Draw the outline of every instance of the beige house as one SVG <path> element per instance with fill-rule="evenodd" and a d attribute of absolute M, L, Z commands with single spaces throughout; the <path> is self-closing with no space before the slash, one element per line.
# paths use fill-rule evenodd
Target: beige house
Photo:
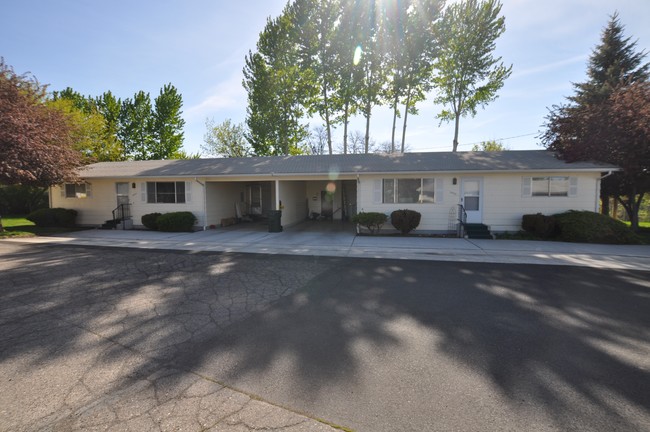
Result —
<path fill-rule="evenodd" d="M 388 155 L 382 154 L 328 155 L 147 161 L 106 162 L 89 165 L 79 173 L 84 182 L 51 187 L 50 206 L 78 210 L 78 224 L 98 226 L 120 214 L 120 208 L 127 208 L 133 226 L 139 227 L 142 215 L 155 212 L 190 211 L 197 217 L 197 229 L 218 226 L 225 220 L 263 219 L 273 210 L 282 210 L 281 224 L 289 226 L 309 218 L 348 219 L 358 212 L 380 212 L 388 214 L 394 210 L 408 208 L 421 212 L 422 218 L 418 231 L 439 233 L 456 232 L 460 218 L 469 223 L 484 224 L 493 232 L 520 230 L 522 215 L 532 213 L 552 214 L 568 210 L 598 211 L 600 179 L 609 172 L 616 170 L 614 166 L 590 162 L 567 163 L 556 158 L 550 151 L 534 151 L 405 153 Z"/>

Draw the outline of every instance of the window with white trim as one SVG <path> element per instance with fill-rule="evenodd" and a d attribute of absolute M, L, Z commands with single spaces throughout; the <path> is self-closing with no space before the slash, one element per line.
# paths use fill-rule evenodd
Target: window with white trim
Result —
<path fill-rule="evenodd" d="M 78 183 L 80 184 L 73 183 L 68 184 L 64 184 L 63 188 L 64 190 L 64 194 L 65 198 L 87 198 L 88 194 L 87 185 L 86 183 Z"/>
<path fill-rule="evenodd" d="M 186 203 L 185 182 L 181 181 L 181 182 L 146 182 L 147 192 L 147 203 Z"/>
<path fill-rule="evenodd" d="M 435 186 L 434 178 L 400 178 L 396 179 L 383 179 L 382 190 L 382 203 L 434 203 L 434 196 Z"/>
<path fill-rule="evenodd" d="M 565 197 L 569 196 L 569 176 L 551 176 L 549 177 L 532 177 L 531 186 L 532 196 L 554 196 Z"/>

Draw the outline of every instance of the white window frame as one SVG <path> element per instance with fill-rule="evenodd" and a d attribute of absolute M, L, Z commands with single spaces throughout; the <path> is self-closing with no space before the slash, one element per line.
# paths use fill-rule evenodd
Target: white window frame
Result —
<path fill-rule="evenodd" d="M 577 177 L 558 175 L 553 175 L 549 176 L 522 177 L 522 194 L 524 197 L 545 198 L 561 198 L 574 197 L 577 195 L 578 179 Z M 554 188 L 552 187 L 554 181 L 565 183 L 566 192 L 553 193 Z M 534 192 L 534 183 L 537 182 L 540 186 L 545 182 L 544 193 Z"/>
<path fill-rule="evenodd" d="M 181 181 L 156 181 L 152 182 L 145 182 L 146 198 L 146 202 L 149 204 L 185 204 L 189 201 L 188 199 L 187 186 L 187 182 Z M 159 183 L 169 183 L 174 184 L 174 202 L 168 202 L 158 201 L 158 191 L 157 191 Z M 183 183 L 183 201 L 179 202 L 179 196 L 178 185 Z M 149 193 L 150 191 L 150 185 L 153 185 L 153 193 Z"/>
<path fill-rule="evenodd" d="M 411 178 L 403 177 L 405 178 L 383 178 L 381 182 L 381 204 L 434 204 L 437 199 L 438 190 L 437 189 L 439 180 L 433 177 Z M 420 193 L 418 197 L 418 201 L 410 202 L 399 202 L 399 181 L 401 180 L 419 180 L 420 184 Z M 430 180 L 432 184 L 430 189 L 431 195 L 431 200 L 424 201 L 423 197 L 429 195 L 422 194 L 424 187 L 424 182 Z M 392 182 L 393 193 L 392 194 L 393 201 L 387 201 L 385 193 L 386 191 L 385 187 L 388 182 Z"/>
<path fill-rule="evenodd" d="M 61 192 L 62 197 L 68 199 L 84 199 L 90 197 L 90 184 L 86 183 L 66 183 L 61 186 L 62 189 Z M 72 188 L 72 191 L 68 190 Z"/>

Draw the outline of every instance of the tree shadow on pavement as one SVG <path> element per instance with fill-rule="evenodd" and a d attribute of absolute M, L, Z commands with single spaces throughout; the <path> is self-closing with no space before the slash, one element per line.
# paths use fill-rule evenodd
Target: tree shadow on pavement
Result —
<path fill-rule="evenodd" d="M 118 365 L 81 402 L 85 403 L 125 387 L 164 365 L 171 365 L 286 406 L 362 430 L 436 430 L 456 428 L 489 430 L 520 429 L 635 429 L 650 418 L 648 360 L 650 352 L 650 293 L 646 273 L 570 267 L 509 265 L 172 252 L 66 247 L 29 247 L 17 247 L 2 261 L 0 292 L 0 368 L 19 375 L 47 364 L 66 361 L 84 351 L 95 354 L 87 367 L 71 375 L 91 375 L 103 365 Z M 125 361 L 125 349 L 139 357 L 137 361 Z"/>

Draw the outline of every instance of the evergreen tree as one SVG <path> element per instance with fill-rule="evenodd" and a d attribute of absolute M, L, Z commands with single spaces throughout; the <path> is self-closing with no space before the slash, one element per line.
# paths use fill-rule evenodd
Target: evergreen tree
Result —
<path fill-rule="evenodd" d="M 622 148 L 618 151 L 610 149 L 613 153 L 609 156 L 604 152 L 597 151 L 596 147 L 600 147 L 606 143 L 597 143 L 587 138 L 587 131 L 577 126 L 577 120 L 585 117 L 584 112 L 596 105 L 607 104 L 610 97 L 616 89 L 639 82 L 647 82 L 650 75 L 650 63 L 644 63 L 647 52 L 636 50 L 637 42 L 624 35 L 624 26 L 619 22 L 618 13 L 613 13 L 601 36 L 601 43 L 594 48 L 590 57 L 587 72 L 588 80 L 574 85 L 575 94 L 567 98 L 569 103 L 551 108 L 545 125 L 547 129 L 542 140 L 547 147 L 556 151 L 565 157 L 576 159 L 593 157 L 597 154 L 606 161 L 620 152 L 626 153 L 630 150 Z M 620 174 L 616 174 L 603 180 L 601 190 L 602 214 L 609 214 L 609 197 L 613 195 L 621 202 L 621 195 L 626 195 L 631 188 L 621 188 Z M 626 197 L 629 202 L 633 202 L 635 198 Z M 573 135 L 569 137 L 569 130 Z"/>
<path fill-rule="evenodd" d="M 623 84 L 630 84 L 637 81 L 647 81 L 650 73 L 650 63 L 643 63 L 647 53 L 643 51 L 636 52 L 637 42 L 628 37 L 624 37 L 624 28 L 618 17 L 618 13 L 614 13 L 601 35 L 601 43 L 594 48 L 590 57 L 587 72 L 588 79 L 586 82 L 574 84 L 575 94 L 567 99 L 578 105 L 600 102 L 608 98 L 617 86 Z"/>

